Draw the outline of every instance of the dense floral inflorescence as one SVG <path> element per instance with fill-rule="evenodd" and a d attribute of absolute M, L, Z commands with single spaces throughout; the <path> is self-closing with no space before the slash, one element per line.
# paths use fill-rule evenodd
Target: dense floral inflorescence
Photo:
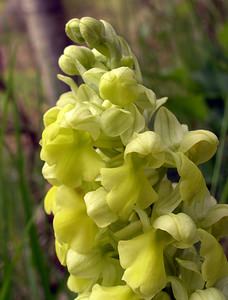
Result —
<path fill-rule="evenodd" d="M 142 299 L 169 300 L 228 300 L 228 264 L 219 240 L 228 233 L 228 206 L 217 203 L 208 190 L 198 165 L 207 161 L 215 154 L 218 143 L 216 136 L 207 130 L 189 130 L 187 126 L 180 123 L 172 113 L 163 106 L 167 98 L 156 99 L 154 92 L 144 86 L 137 60 L 125 40 L 121 38 L 107 22 L 87 17 L 69 21 L 66 26 L 66 33 L 71 40 L 78 44 L 84 44 L 89 47 L 73 45 L 67 47 L 59 60 L 60 67 L 67 76 L 59 75 L 59 79 L 69 85 L 70 91 L 62 95 L 55 106 L 47 111 L 44 116 L 44 129 L 42 137 L 41 159 L 45 161 L 42 174 L 53 186 L 48 192 L 45 199 L 45 209 L 48 214 L 53 213 L 56 253 L 62 265 L 66 266 L 70 274 L 68 281 L 68 288 L 77 293 L 80 300 L 138 300 Z M 83 82 L 79 87 L 71 76 L 80 75 Z M 177 175 L 177 180 L 170 179 L 170 170 Z"/>

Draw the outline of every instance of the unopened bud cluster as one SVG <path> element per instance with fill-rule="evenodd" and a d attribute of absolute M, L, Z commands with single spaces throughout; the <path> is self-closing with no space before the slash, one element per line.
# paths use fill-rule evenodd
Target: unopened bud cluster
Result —
<path fill-rule="evenodd" d="M 55 234 L 56 253 L 61 264 L 67 267 L 69 272 L 68 287 L 77 294 L 79 300 L 138 300 L 142 299 L 169 300 L 225 300 L 228 296 L 228 264 L 219 240 L 228 233 L 228 206 L 216 202 L 209 192 L 199 166 L 210 159 L 216 152 L 218 141 L 214 134 L 205 130 L 189 130 L 187 125 L 181 124 L 171 112 L 163 106 L 167 98 L 156 99 L 154 92 L 143 85 L 140 71 L 137 60 L 124 39 L 117 35 L 112 27 L 106 22 L 87 17 L 69 21 L 66 26 L 66 32 L 71 40 L 84 46 L 73 45 L 66 48 L 59 60 L 60 69 L 67 75 L 80 75 L 83 82 L 79 87 L 71 77 L 59 75 L 59 79 L 69 85 L 70 91 L 61 95 L 55 106 L 47 111 L 44 116 L 44 130 L 42 136 L 41 160 L 45 161 L 43 175 L 53 187 L 48 191 L 45 200 L 45 211 L 54 215 L 53 225 Z M 170 179 L 169 170 L 174 170 L 178 175 L 177 183 Z"/>

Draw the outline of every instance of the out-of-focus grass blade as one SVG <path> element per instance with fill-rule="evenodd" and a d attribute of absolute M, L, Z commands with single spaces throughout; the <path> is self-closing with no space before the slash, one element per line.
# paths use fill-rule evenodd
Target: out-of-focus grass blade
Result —
<path fill-rule="evenodd" d="M 33 215 L 32 206 L 32 198 L 27 181 L 25 173 L 25 167 L 23 151 L 21 143 L 20 134 L 21 130 L 20 129 L 20 124 L 19 113 L 16 101 L 14 96 L 12 94 L 12 103 L 14 115 L 14 120 L 16 136 L 17 154 L 17 167 L 19 183 L 20 191 L 24 208 L 25 217 L 26 223 L 31 222 L 31 225 L 28 232 L 33 261 L 40 278 L 41 284 L 45 295 L 45 299 L 52 299 L 52 296 L 50 290 L 49 277 L 49 273 L 44 260 L 41 248 L 39 242 L 37 230 L 35 225 L 32 219 Z"/>
<path fill-rule="evenodd" d="M 215 165 L 213 174 L 212 179 L 211 194 L 214 195 L 215 195 L 217 188 L 219 180 L 220 173 L 222 164 L 223 155 L 225 144 L 226 137 L 228 126 L 228 97 L 226 97 L 225 100 L 225 107 L 224 114 L 221 126 L 220 137 L 219 135 L 220 144 L 217 152 Z M 223 193 L 223 197 L 224 199 L 224 195 Z M 222 200 L 225 201 L 225 199 Z"/>
<path fill-rule="evenodd" d="M 228 201 L 228 178 L 225 185 L 223 188 L 221 195 L 221 199 L 220 203 L 227 203 Z"/>
<path fill-rule="evenodd" d="M 9 65 L 8 76 L 6 82 L 7 87 L 4 95 L 2 98 L 1 108 L 2 108 L 1 114 L 0 135 L 0 200 L 1 222 L 1 248 L 0 252 L 2 257 L 2 265 L 3 263 L 1 275 L 2 279 L 0 279 L 2 283 L 2 287 L 0 291 L 0 300 L 6 299 L 10 299 L 10 288 L 12 268 L 12 264 L 10 263 L 10 259 L 8 246 L 9 238 L 9 203 L 7 185 L 5 181 L 4 166 L 4 156 L 3 158 L 4 150 L 4 142 L 5 134 L 7 123 L 9 108 L 9 100 L 11 96 L 13 87 L 12 80 L 13 82 L 13 70 L 15 61 L 12 59 Z"/>
<path fill-rule="evenodd" d="M 1 283 L 0 292 L 0 300 L 7 300 L 12 299 L 11 291 L 13 280 L 17 280 L 15 272 L 15 267 L 17 263 L 22 261 L 22 250 L 25 246 L 27 242 L 24 238 L 29 239 L 30 251 L 35 269 L 33 269 L 31 262 L 28 261 L 30 255 L 26 255 L 26 261 L 27 277 L 29 280 L 29 287 L 32 299 L 39 299 L 39 295 L 37 283 L 34 274 L 34 270 L 36 270 L 40 283 L 42 291 L 46 300 L 53 299 L 51 293 L 48 272 L 39 242 L 36 226 L 34 222 L 33 201 L 26 176 L 25 171 L 24 155 L 21 142 L 21 128 L 19 112 L 14 94 L 14 87 L 13 76 L 15 60 L 15 53 L 12 57 L 8 71 L 8 76 L 6 84 L 7 88 L 6 92 L 1 104 L 2 109 L 0 131 L 0 208 L 1 219 L 2 221 L 0 225 L 1 243 L 0 255 L 2 255 L 2 265 L 0 265 L 0 279 Z M 15 132 L 16 148 L 16 153 L 15 157 L 11 157 L 13 166 L 17 173 L 18 183 L 18 191 L 21 197 L 24 217 L 24 224 L 26 224 L 22 237 L 23 237 L 23 242 L 21 241 L 20 245 L 15 245 L 11 243 L 13 247 L 13 253 L 10 254 L 9 243 L 10 238 L 9 233 L 9 228 L 16 220 L 8 220 L 9 209 L 10 197 L 12 197 L 12 193 L 7 188 L 7 183 L 11 182 L 6 177 L 7 172 L 3 169 L 10 166 L 4 166 L 5 160 L 4 156 L 5 136 L 7 125 L 8 112 L 11 108 L 13 111 L 13 119 Z M 11 218 L 17 217 L 16 216 L 15 210 L 13 215 Z M 17 281 L 20 281 L 20 276 Z"/>

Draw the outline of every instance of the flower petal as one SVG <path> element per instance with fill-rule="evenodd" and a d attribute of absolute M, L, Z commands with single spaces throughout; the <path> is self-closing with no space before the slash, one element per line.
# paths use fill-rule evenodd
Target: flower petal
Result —
<path fill-rule="evenodd" d="M 228 205 L 226 204 L 218 204 L 210 208 L 205 218 L 203 219 L 201 223 L 201 227 L 207 228 L 211 226 L 221 220 L 222 218 L 227 217 L 228 217 Z"/>
<path fill-rule="evenodd" d="M 87 193 L 84 198 L 86 205 L 87 209 L 87 213 L 93 220 L 97 225 L 97 226 L 101 228 L 106 227 L 117 220 L 117 215 L 112 212 L 109 207 L 106 201 L 107 192 L 106 192 L 104 188 L 100 187 L 96 191 L 92 191 Z"/>
<path fill-rule="evenodd" d="M 94 246 L 95 242 L 95 237 L 97 233 L 97 227 L 90 217 L 88 217 L 86 213 L 86 207 L 84 203 L 83 198 L 72 189 L 68 187 L 64 186 L 60 186 L 56 193 L 56 213 L 54 217 L 54 222 L 53 222 L 56 239 L 61 243 L 65 243 L 69 245 L 69 247 L 81 253 L 86 253 Z"/>
<path fill-rule="evenodd" d="M 225 277 L 220 280 L 216 283 L 215 287 L 218 289 L 225 295 L 226 299 L 228 299 L 228 276 L 226 277 Z"/>
<path fill-rule="evenodd" d="M 139 93 L 139 88 L 137 82 L 135 78 L 135 72 L 131 69 L 127 67 L 119 67 L 121 68 L 114 69 L 106 73 L 101 77 L 99 89 L 100 94 L 103 99 L 107 99 L 113 103 L 120 106 L 120 107 L 124 107 L 136 101 L 138 97 Z"/>
<path fill-rule="evenodd" d="M 163 180 L 160 184 L 158 194 L 158 200 L 154 205 L 153 212 L 152 216 L 158 216 L 170 213 L 176 209 L 181 202 L 182 200 L 180 194 L 179 188 L 179 184 L 178 184 L 173 188 L 171 183 L 169 180 Z"/>
<path fill-rule="evenodd" d="M 68 250 L 68 245 L 63 243 L 58 242 L 58 240 L 55 240 L 55 246 L 56 254 L 58 258 L 59 262 L 60 260 L 61 265 L 66 266 L 66 257 Z"/>
<path fill-rule="evenodd" d="M 127 162 L 122 166 L 115 168 L 105 168 L 101 169 L 101 180 L 102 184 L 108 193 L 107 198 L 107 202 L 110 208 L 118 215 L 122 218 L 127 219 L 132 211 L 135 205 L 137 205 L 141 208 L 144 209 L 157 200 L 157 195 L 155 191 L 154 191 L 144 173 L 143 168 L 135 168 L 131 162 Z"/>
<path fill-rule="evenodd" d="M 170 296 L 165 292 L 164 293 L 163 291 L 159 293 L 152 299 L 157 300 L 171 300 Z"/>
<path fill-rule="evenodd" d="M 191 218 L 187 215 L 183 213 L 174 214 L 172 213 L 168 213 L 170 214 L 163 215 L 159 217 L 154 221 L 153 226 L 154 228 L 159 229 L 165 231 L 171 235 L 176 241 L 175 246 L 178 248 L 187 248 L 193 245 L 197 240 L 197 235 L 196 226 Z"/>
<path fill-rule="evenodd" d="M 156 133 L 161 137 L 162 141 L 168 148 L 173 149 L 177 149 L 180 143 L 183 138 L 185 131 L 184 127 L 181 125 L 174 115 L 167 108 L 163 107 L 161 107 L 157 113 L 155 118 L 154 127 Z"/>
<path fill-rule="evenodd" d="M 124 300 L 140 300 L 140 296 L 139 298 L 136 294 L 135 295 L 132 291 L 127 285 L 116 286 L 110 287 L 104 287 L 97 284 L 93 287 L 92 291 L 91 296 L 90 294 L 89 300 L 102 300 L 113 299 Z"/>
<path fill-rule="evenodd" d="M 103 262 L 101 252 L 97 250 L 93 250 L 90 252 L 86 254 L 81 254 L 71 249 L 68 250 L 66 263 L 69 273 L 77 277 L 84 278 L 95 278 L 95 282 L 97 280 L 99 276 L 102 269 Z"/>
<path fill-rule="evenodd" d="M 164 162 L 165 157 L 164 156 L 163 148 L 161 145 L 160 136 L 155 133 L 151 131 L 145 131 L 147 132 L 136 134 L 135 134 L 134 138 L 130 141 L 126 147 L 124 154 L 125 156 L 126 161 L 130 155 L 135 153 L 139 156 L 146 157 L 149 166 L 155 168 L 159 168 Z"/>
<path fill-rule="evenodd" d="M 222 293 L 222 292 L 215 288 L 207 288 L 209 289 L 202 290 L 198 290 L 191 295 L 189 299 L 190 300 L 226 300 L 225 296 Z"/>
<path fill-rule="evenodd" d="M 101 125 L 101 127 L 103 131 L 107 136 L 114 137 L 119 136 L 127 130 L 133 123 L 133 117 L 132 117 L 130 112 L 127 111 L 117 107 L 112 107 L 106 110 L 105 110 L 100 119 Z"/>
<path fill-rule="evenodd" d="M 168 280 L 171 284 L 172 290 L 176 300 L 188 300 L 188 295 L 186 290 L 184 286 L 184 284 L 182 280 L 174 276 L 170 276 L 169 275 Z"/>
<path fill-rule="evenodd" d="M 123 278 L 132 289 L 136 292 L 143 297 L 152 297 L 154 296 L 165 287 L 167 281 L 165 269 L 164 264 L 163 254 L 163 250 L 168 240 L 161 235 L 159 235 L 155 230 L 151 230 L 130 240 L 124 241 L 119 241 L 118 247 L 120 262 L 121 266 L 126 269 L 124 273 Z"/>
<path fill-rule="evenodd" d="M 44 202 L 44 207 L 45 211 L 47 214 L 51 214 L 53 211 L 53 213 L 55 212 L 55 208 L 56 202 L 55 204 L 56 199 L 56 195 L 57 187 L 53 186 L 54 187 L 50 188 L 45 197 Z"/>
<path fill-rule="evenodd" d="M 218 138 L 212 132 L 205 130 L 196 130 L 192 131 L 186 132 L 182 139 L 178 151 L 185 153 L 189 158 L 191 160 L 197 165 L 205 162 L 209 160 L 215 153 L 217 149 L 218 143 Z"/>
<path fill-rule="evenodd" d="M 82 180 L 91 181 L 98 175 L 100 168 L 104 166 L 104 164 L 99 156 L 93 148 L 91 140 L 88 133 L 80 131 L 76 131 L 70 128 L 59 128 L 55 126 L 52 129 L 49 125 L 44 131 L 43 136 L 44 142 L 40 157 L 50 165 L 55 165 L 55 174 L 58 181 L 64 184 L 72 187 L 76 187 L 80 185 Z"/>
<path fill-rule="evenodd" d="M 214 284 L 222 278 L 228 275 L 228 263 L 222 247 L 214 237 L 209 233 L 201 229 L 197 229 L 200 237 L 201 243 L 200 254 L 204 259 L 204 261 L 202 265 L 202 274 L 203 278 L 206 282 L 206 286 L 209 287 L 213 286 Z"/>
<path fill-rule="evenodd" d="M 72 275 L 70 275 L 67 282 L 67 285 L 70 291 L 77 293 L 85 293 L 89 291 L 92 287 L 94 283 L 94 280 L 89 278 L 82 278 Z M 76 300 L 81 299 L 86 300 L 90 299 L 88 297 L 88 295 L 80 295 L 80 296 L 76 298 Z"/>
<path fill-rule="evenodd" d="M 176 153 L 178 154 L 173 154 L 176 164 L 177 170 L 181 178 L 180 179 L 180 193 L 183 200 L 183 201 L 190 202 L 199 201 L 204 200 L 208 193 L 208 192 L 205 181 L 201 172 L 194 163 L 187 158 L 183 153 Z"/>

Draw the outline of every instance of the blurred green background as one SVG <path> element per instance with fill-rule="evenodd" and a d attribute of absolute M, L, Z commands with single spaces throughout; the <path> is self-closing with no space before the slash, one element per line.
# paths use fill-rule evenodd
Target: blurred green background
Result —
<path fill-rule="evenodd" d="M 54 253 L 52 219 L 43 213 L 43 198 L 48 186 L 41 176 L 42 163 L 39 158 L 39 144 L 42 128 L 42 114 L 48 107 L 53 106 L 58 96 L 65 88 L 55 79 L 58 72 L 57 60 L 63 49 L 69 42 L 64 35 L 64 23 L 73 17 L 91 16 L 111 22 L 118 33 L 125 37 L 138 57 L 146 86 L 153 89 L 158 97 L 169 96 L 168 106 L 178 117 L 183 122 L 187 123 L 191 129 L 202 128 L 212 130 L 220 139 L 220 146 L 216 157 L 202 167 L 209 188 L 220 204 L 228 202 L 228 167 L 227 135 L 228 117 L 228 0 L 172 0 L 168 1 L 154 0 L 82 0 L 0 0 L 0 175 L 0 299 L 14 300 L 27 299 L 56 299 L 60 300 L 73 299 L 73 295 L 68 292 L 66 286 L 67 272 L 59 264 Z"/>

